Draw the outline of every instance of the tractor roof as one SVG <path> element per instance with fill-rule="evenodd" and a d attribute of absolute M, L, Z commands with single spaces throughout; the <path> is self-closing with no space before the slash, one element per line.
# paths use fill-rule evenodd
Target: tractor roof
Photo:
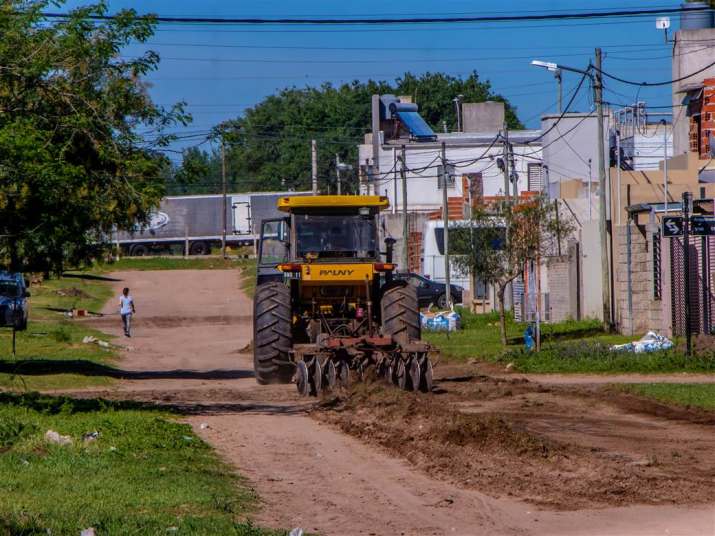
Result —
<path fill-rule="evenodd" d="M 306 210 L 316 210 L 329 209 L 334 210 L 343 208 L 356 210 L 362 207 L 375 208 L 379 210 L 386 209 L 389 205 L 388 197 L 382 196 L 335 195 L 334 195 L 323 195 L 319 196 L 300 196 L 282 197 L 278 199 L 277 208 L 284 212 L 290 212 L 297 209 Z"/>

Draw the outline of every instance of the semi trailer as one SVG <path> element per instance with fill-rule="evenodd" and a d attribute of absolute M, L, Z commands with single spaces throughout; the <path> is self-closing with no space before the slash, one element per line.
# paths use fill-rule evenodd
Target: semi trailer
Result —
<path fill-rule="evenodd" d="M 112 240 L 124 255 L 137 256 L 175 252 L 193 255 L 202 255 L 209 254 L 212 248 L 219 247 L 222 242 L 224 223 L 224 199 L 222 194 L 169 196 L 163 199 L 158 209 L 151 214 L 148 222 L 141 225 L 137 224 L 131 231 L 120 231 L 113 234 Z M 233 247 L 253 246 L 258 238 L 262 220 L 277 217 L 276 200 L 286 192 L 256 192 L 252 193 L 233 193 L 226 196 L 225 208 L 226 244 Z M 305 195 L 305 192 L 291 192 L 290 195 Z"/>

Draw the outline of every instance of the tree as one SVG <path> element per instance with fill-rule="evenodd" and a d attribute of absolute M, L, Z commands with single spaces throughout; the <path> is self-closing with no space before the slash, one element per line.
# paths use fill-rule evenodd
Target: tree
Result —
<path fill-rule="evenodd" d="M 446 121 L 449 128 L 456 129 L 456 113 L 453 100 L 457 95 L 463 95 L 465 102 L 480 102 L 494 100 L 505 102 L 507 122 L 511 129 L 521 127 L 513 107 L 501 96 L 493 93 L 489 81 L 482 81 L 474 72 L 464 79 L 440 73 L 428 73 L 418 76 L 407 73 L 393 84 L 383 81 L 353 82 L 336 87 L 328 83 L 316 88 L 287 88 L 246 110 L 242 116 L 219 125 L 216 130 L 227 142 L 227 164 L 230 188 L 237 191 L 307 188 L 310 184 L 311 166 L 310 139 L 316 139 L 318 144 L 318 175 L 322 184 L 335 193 L 335 155 L 339 154 L 341 161 L 355 164 L 357 159 L 357 145 L 363 142 L 365 133 L 370 132 L 371 116 L 371 95 L 376 94 L 391 94 L 410 96 L 420 107 L 420 112 L 435 130 L 442 130 L 442 120 Z M 190 190 L 193 171 L 194 183 L 220 183 L 220 167 L 214 164 L 221 158 L 217 151 L 210 155 L 211 169 L 192 170 L 194 154 L 188 153 L 187 169 L 176 180 Z M 348 180 L 344 184 L 356 184 L 356 180 Z"/>
<path fill-rule="evenodd" d="M 554 254 L 557 250 L 556 244 L 570 235 L 575 230 L 571 220 L 559 217 L 556 206 L 542 195 L 516 204 L 504 200 L 487 207 L 481 207 L 474 210 L 470 223 L 454 235 L 453 245 L 455 254 L 454 262 L 460 268 L 472 274 L 472 281 L 478 278 L 496 286 L 500 323 L 501 343 L 507 345 L 506 326 L 505 294 L 509 284 L 522 274 L 528 261 L 539 262 L 541 258 Z"/>
<path fill-rule="evenodd" d="M 133 60 L 120 57 L 120 50 L 129 43 L 144 42 L 152 35 L 152 19 L 138 18 L 133 10 L 120 11 L 115 18 L 98 23 L 88 17 L 108 14 L 104 3 L 72 10 L 67 18 L 49 23 L 41 15 L 42 10 L 59 2 L 47 0 L 34 1 L 10 0 L 0 5 L 0 138 L 0 244 L 13 270 L 61 271 L 66 262 L 84 262 L 99 250 L 115 228 L 127 229 L 144 220 L 161 199 L 165 186 L 164 171 L 169 163 L 158 150 L 171 142 L 164 129 L 177 122 L 185 124 L 189 119 L 179 106 L 166 110 L 153 104 L 140 77 L 157 67 L 158 57 L 153 51 Z"/>

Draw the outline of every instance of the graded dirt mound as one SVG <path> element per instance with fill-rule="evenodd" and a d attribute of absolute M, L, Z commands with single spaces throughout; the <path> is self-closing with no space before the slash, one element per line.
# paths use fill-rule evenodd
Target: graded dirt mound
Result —
<path fill-rule="evenodd" d="M 377 382 L 360 385 L 339 397 L 327 398 L 313 413 L 314 418 L 336 425 L 343 431 L 384 448 L 406 459 L 427 473 L 494 496 L 511 496 L 550 508 L 573 509 L 614 505 L 675 503 L 688 504 L 710 501 L 715 489 L 715 462 L 710 454 L 715 446 L 714 434 L 694 424 L 676 423 L 651 417 L 620 415 L 620 410 L 594 398 L 561 390 L 555 391 L 523 380 L 509 381 L 476 376 L 472 378 L 458 377 L 438 383 L 437 394 L 425 395 L 402 392 Z"/>

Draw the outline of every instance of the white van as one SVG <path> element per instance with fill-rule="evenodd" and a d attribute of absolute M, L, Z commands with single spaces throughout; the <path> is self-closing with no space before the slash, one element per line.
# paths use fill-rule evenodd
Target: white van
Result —
<path fill-rule="evenodd" d="M 430 220 L 424 223 L 422 241 L 422 259 L 423 274 L 434 281 L 445 282 L 444 237 L 444 220 Z M 461 286 L 466 290 L 471 288 L 470 275 L 453 263 L 454 256 L 450 255 L 450 283 Z M 472 223 L 468 220 L 454 220 L 449 222 L 450 233 L 454 229 L 457 233 L 462 229 L 469 228 Z M 478 280 L 475 298 L 480 299 L 486 297 L 486 285 Z"/>

